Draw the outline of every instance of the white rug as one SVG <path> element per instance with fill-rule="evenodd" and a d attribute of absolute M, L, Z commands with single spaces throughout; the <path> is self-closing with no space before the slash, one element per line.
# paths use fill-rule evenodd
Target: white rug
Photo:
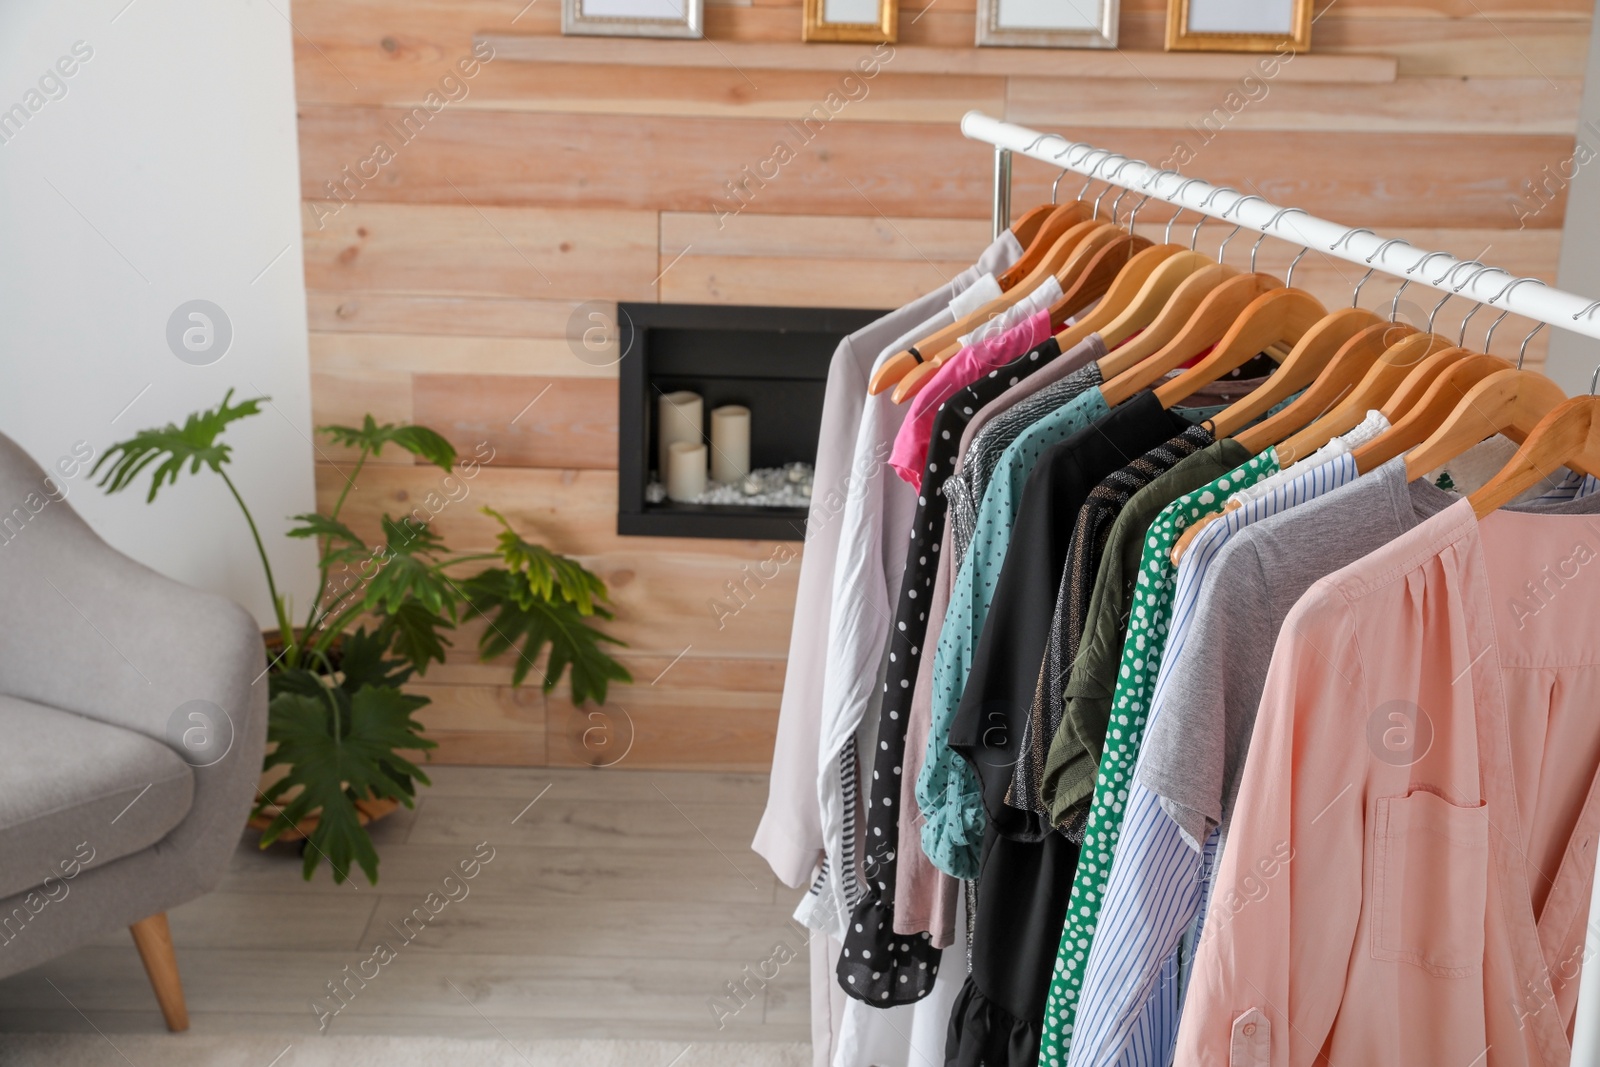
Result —
<path fill-rule="evenodd" d="M 144 1035 L 112 1034 L 109 1039 L 95 1034 L 0 1034 L 0 1067 L 154 1067 L 457 1067 L 779 1067 L 808 1067 L 812 1057 L 809 1045 L 774 1043 L 711 1043 L 690 1045 L 678 1042 L 583 1040 L 518 1040 L 514 1047 L 503 1041 L 416 1037 L 376 1037 L 340 1036 L 294 1040 L 255 1036 Z"/>

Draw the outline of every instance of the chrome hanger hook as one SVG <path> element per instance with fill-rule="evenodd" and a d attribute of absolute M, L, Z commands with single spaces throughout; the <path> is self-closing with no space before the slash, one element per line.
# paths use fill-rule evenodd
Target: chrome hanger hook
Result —
<path fill-rule="evenodd" d="M 1294 270 L 1299 262 L 1309 251 L 1309 246 L 1302 246 L 1300 251 L 1291 262 L 1288 268 L 1285 280 L 1285 288 L 1292 288 Z"/>
<path fill-rule="evenodd" d="M 1143 193 L 1140 200 L 1130 209 L 1130 213 L 1127 223 L 1127 227 L 1131 237 L 1134 233 L 1134 228 L 1138 211 L 1142 209 L 1151 199 L 1151 193 Z"/>
<path fill-rule="evenodd" d="M 1252 199 L 1267 202 L 1265 198 L 1254 194 L 1250 194 L 1242 197 L 1223 212 L 1222 218 L 1226 220 L 1238 207 Z M 1217 257 L 1220 263 L 1225 255 L 1226 247 L 1230 240 L 1242 230 L 1243 226 L 1242 220 L 1235 227 L 1224 239 L 1219 247 Z"/>
<path fill-rule="evenodd" d="M 1190 178 L 1185 180 L 1171 196 L 1163 198 L 1175 206 L 1176 210 L 1173 216 L 1169 219 L 1164 236 L 1164 243 L 1170 243 L 1172 225 L 1186 208 L 1177 200 L 1189 185 L 1204 180 L 1197 178 Z"/>
<path fill-rule="evenodd" d="M 1085 142 L 1066 142 L 1063 137 L 1064 145 L 1061 151 L 1055 154 L 1054 159 L 1059 160 L 1067 156 L 1075 148 L 1084 149 L 1083 153 L 1086 157 L 1089 153 L 1100 150 Z M 1069 166 L 1076 167 L 1079 163 L 1069 160 Z"/>
<path fill-rule="evenodd" d="M 1526 354 L 1526 350 L 1533 337 L 1541 330 L 1545 328 L 1547 324 L 1541 320 L 1528 335 L 1524 339 L 1519 349 L 1519 353 L 1516 368 L 1520 371 L 1523 367 Z"/>
<path fill-rule="evenodd" d="M 1153 184 L 1157 183 L 1162 177 L 1170 175 L 1175 176 L 1181 176 L 1180 172 L 1175 169 L 1163 168 L 1156 171 L 1140 186 L 1141 190 L 1148 192 Z"/>
<path fill-rule="evenodd" d="M 1365 258 L 1364 262 L 1370 265 L 1377 259 L 1382 262 L 1386 256 L 1387 249 L 1391 246 L 1397 244 L 1405 244 L 1410 246 L 1410 242 L 1404 239 L 1396 238 L 1391 238 L 1382 242 L 1374 252 Z"/>
<path fill-rule="evenodd" d="M 1391 306 L 1391 322 L 1397 321 L 1398 303 L 1401 295 L 1412 280 L 1409 276 L 1432 258 L 1443 255 L 1449 255 L 1448 253 L 1435 251 L 1425 254 L 1423 258 L 1406 270 L 1406 277 L 1394 295 Z"/>
<path fill-rule="evenodd" d="M 1258 251 L 1262 243 L 1269 235 L 1268 230 L 1275 228 L 1278 222 L 1287 214 L 1293 212 L 1299 212 L 1309 216 L 1309 212 L 1297 207 L 1288 207 L 1279 210 L 1262 230 L 1260 235 L 1252 247 L 1250 263 L 1252 274 L 1256 269 L 1256 259 Z M 1300 256 L 1296 255 L 1294 262 L 1298 262 Z M 1281 235 L 1272 234 L 1282 239 Z"/>
<path fill-rule="evenodd" d="M 1118 208 L 1123 198 L 1132 190 L 1132 186 L 1122 186 L 1122 190 L 1113 202 L 1110 212 L 1110 220 L 1113 226 L 1116 222 Z M 1140 161 L 1129 159 L 1125 159 L 1110 176 L 1110 182 L 1120 184 L 1119 178 L 1122 171 L 1129 165 Z"/>
<path fill-rule="evenodd" d="M 1093 211 L 1095 219 L 1099 217 L 1099 207 L 1102 200 L 1115 186 L 1109 178 L 1098 178 L 1107 186 L 1094 201 Z M 1098 177 L 1098 171 L 1112 158 L 1108 155 L 1107 159 L 1098 161 L 1092 169 L 1094 173 Z M 1123 166 L 1129 161 L 1127 157 L 1112 152 L 1113 156 L 1124 161 Z M 1118 169 L 1120 172 L 1121 164 Z"/>
<path fill-rule="evenodd" d="M 1058 204 L 1058 191 L 1061 180 L 1071 171 L 1064 167 L 1061 172 L 1054 181 L 1052 185 L 1051 196 L 1051 204 L 1054 205 Z"/>
<path fill-rule="evenodd" d="M 1093 167 L 1089 168 L 1086 175 L 1086 182 L 1077 195 L 1077 199 L 1081 201 L 1096 178 L 1096 173 L 1101 162 L 1113 154 L 1109 149 L 1091 147 L 1087 148 L 1083 156 L 1076 162 L 1068 160 L 1072 167 L 1083 173 L 1082 168 L 1085 160 L 1091 155 L 1098 153 L 1103 157 L 1095 162 Z"/>
<path fill-rule="evenodd" d="M 1191 251 L 1196 248 L 1198 234 L 1209 217 L 1206 211 L 1210 203 L 1216 196 L 1225 191 L 1237 194 L 1238 191 L 1229 187 L 1217 187 L 1210 192 L 1202 202 L 1197 210 L 1201 217 L 1194 228 L 1191 237 Z"/>
<path fill-rule="evenodd" d="M 1374 259 L 1381 259 L 1391 245 L 1398 243 L 1410 244 L 1403 239 L 1396 238 L 1383 241 L 1374 252 L 1363 259 L 1370 267 L 1355 286 L 1352 299 L 1352 308 L 1359 307 L 1359 297 L 1361 290 L 1378 268 L 1372 264 Z M 1364 232 L 1376 236 L 1373 231 L 1352 230 L 1331 247 L 1330 251 L 1336 249 L 1339 245 L 1357 233 Z"/>
<path fill-rule="evenodd" d="M 1329 247 L 1329 251 L 1335 251 L 1342 245 L 1347 245 L 1350 238 L 1363 233 L 1370 235 L 1377 236 L 1374 230 L 1363 228 L 1358 229 L 1350 229 Z"/>
<path fill-rule="evenodd" d="M 1356 284 L 1354 288 L 1351 307 L 1355 308 L 1359 307 L 1359 297 L 1362 288 L 1375 272 L 1377 267 L 1370 267 Z"/>
<path fill-rule="evenodd" d="M 1574 322 L 1585 316 L 1591 316 L 1594 311 L 1600 307 L 1600 301 L 1595 301 L 1579 312 L 1572 316 Z"/>
<path fill-rule="evenodd" d="M 1427 253 L 1418 261 L 1405 270 L 1408 277 L 1423 267 L 1434 258 L 1441 256 L 1449 257 L 1450 253 L 1442 251 L 1433 251 Z"/>
<path fill-rule="evenodd" d="M 1600 384 L 1600 366 L 1597 366 L 1595 371 L 1591 378 L 1591 384 L 1589 392 L 1589 396 L 1595 396 L 1597 384 Z"/>
<path fill-rule="evenodd" d="M 1051 201 L 1052 205 L 1058 204 L 1058 191 L 1060 182 L 1068 173 L 1072 173 L 1073 162 L 1069 159 L 1068 165 L 1064 166 L 1052 185 Z M 1054 157 L 1057 161 L 1069 155 L 1073 148 L 1084 148 L 1084 156 L 1095 149 L 1082 143 L 1070 142 L 1065 144 L 1061 152 L 1057 153 Z"/>
<path fill-rule="evenodd" d="M 1126 197 L 1131 190 L 1125 187 L 1123 187 L 1116 198 L 1115 197 L 1110 208 L 1109 221 L 1115 226 L 1117 221 L 1117 216 L 1121 201 Z"/>
<path fill-rule="evenodd" d="M 1544 282 L 1536 278 L 1526 277 L 1520 277 L 1512 280 L 1498 293 L 1487 302 L 1492 305 L 1497 303 L 1501 298 L 1506 296 L 1521 284 L 1532 283 L 1544 286 Z M 1487 329 L 1482 351 L 1488 355 L 1492 346 L 1492 338 L 1494 331 L 1510 312 L 1508 307 L 1491 324 Z"/>
<path fill-rule="evenodd" d="M 1154 194 L 1150 192 L 1151 185 L 1159 182 L 1160 178 L 1170 174 L 1175 176 L 1179 173 L 1175 170 L 1163 169 L 1156 172 L 1139 187 L 1144 196 L 1131 210 L 1128 223 L 1129 234 L 1132 235 L 1137 214 Z"/>
<path fill-rule="evenodd" d="M 1511 277 L 1511 273 L 1503 268 L 1492 266 L 1487 266 L 1475 271 L 1462 283 L 1454 287 L 1453 292 L 1459 293 L 1465 288 L 1473 284 L 1478 277 L 1484 273 L 1492 271 L 1499 272 Z M 1463 346 L 1466 330 L 1471 318 L 1484 306 L 1483 301 L 1475 301 L 1472 308 L 1467 312 L 1462 321 L 1458 335 L 1457 347 Z"/>
<path fill-rule="evenodd" d="M 1448 283 L 1453 277 L 1456 271 L 1463 267 L 1478 266 L 1484 269 L 1489 269 L 1478 260 L 1470 260 L 1453 264 L 1445 274 L 1433 284 L 1437 286 Z M 1442 299 L 1434 306 L 1427 321 L 1426 332 L 1432 333 L 1435 320 L 1440 311 L 1448 301 L 1459 289 L 1452 292 L 1446 292 Z"/>

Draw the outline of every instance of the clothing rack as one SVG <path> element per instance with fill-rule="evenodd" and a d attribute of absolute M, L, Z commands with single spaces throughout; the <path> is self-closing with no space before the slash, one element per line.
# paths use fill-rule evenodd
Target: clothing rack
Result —
<path fill-rule="evenodd" d="M 1591 300 L 1477 261 L 1462 261 L 1444 252 L 1416 248 L 1400 238 L 1387 238 L 1371 230 L 1351 228 L 1313 216 L 1303 209 L 1276 205 L 1263 198 L 1158 168 L 1090 144 L 1008 123 L 974 110 L 964 115 L 960 128 L 966 137 L 995 146 L 994 236 L 1010 225 L 1011 157 L 1015 153 L 1205 215 L 1355 264 L 1585 336 L 1600 340 L 1599 300 Z"/>

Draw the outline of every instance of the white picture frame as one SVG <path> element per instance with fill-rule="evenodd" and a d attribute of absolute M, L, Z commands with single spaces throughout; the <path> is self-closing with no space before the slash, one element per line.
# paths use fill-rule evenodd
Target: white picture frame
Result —
<path fill-rule="evenodd" d="M 703 0 L 562 0 L 562 35 L 585 35 L 663 38 L 703 38 Z"/>
<path fill-rule="evenodd" d="M 1120 0 L 978 0 L 975 44 L 987 47 L 1116 48 Z"/>
<path fill-rule="evenodd" d="M 978 33 L 973 42 L 988 48 L 1115 48 L 1117 41 L 1118 0 L 978 0 Z"/>

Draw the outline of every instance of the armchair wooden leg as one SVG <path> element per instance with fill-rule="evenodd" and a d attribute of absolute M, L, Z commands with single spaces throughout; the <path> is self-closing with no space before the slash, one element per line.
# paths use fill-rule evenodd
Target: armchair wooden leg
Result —
<path fill-rule="evenodd" d="M 154 991 L 168 1029 L 174 1033 L 188 1030 L 189 1023 L 183 992 L 167 918 L 164 912 L 152 915 L 132 925 L 130 931 Z"/>

